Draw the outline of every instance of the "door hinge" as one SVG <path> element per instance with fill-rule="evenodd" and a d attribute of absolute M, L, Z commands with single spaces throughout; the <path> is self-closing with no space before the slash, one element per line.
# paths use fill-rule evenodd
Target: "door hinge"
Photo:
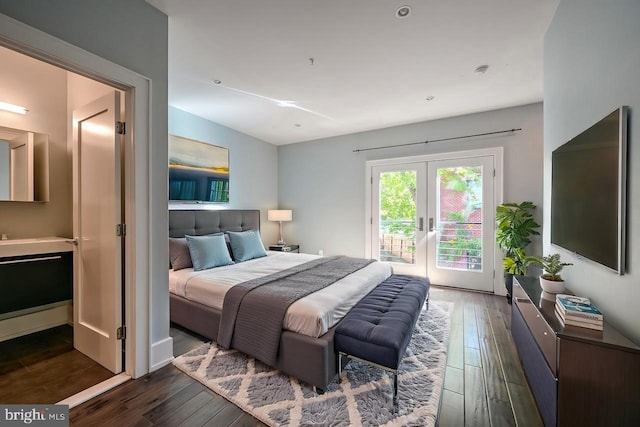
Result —
<path fill-rule="evenodd" d="M 126 338 L 126 326 L 120 326 L 122 327 L 118 327 L 116 333 L 117 336 L 115 337 L 119 340 L 125 340 Z"/>
<path fill-rule="evenodd" d="M 117 121 L 116 124 L 116 133 L 119 134 L 124 135 L 126 132 L 126 123 L 121 121 Z"/>
<path fill-rule="evenodd" d="M 116 227 L 116 236 L 121 237 L 127 236 L 126 235 L 126 224 L 117 224 Z"/>

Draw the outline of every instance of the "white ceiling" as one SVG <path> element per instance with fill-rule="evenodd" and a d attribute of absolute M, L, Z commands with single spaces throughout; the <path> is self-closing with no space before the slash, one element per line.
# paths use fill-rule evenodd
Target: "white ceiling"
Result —
<path fill-rule="evenodd" d="M 146 0 L 169 16 L 169 105 L 274 144 L 286 144 L 423 121 L 538 102 L 542 100 L 542 39 L 560 0 L 179 0 Z M 394 12 L 402 5 L 409 5 L 413 10 L 408 17 L 399 20 Z M 485 63 L 489 68 L 484 74 L 473 71 Z M 282 107 L 277 101 L 291 101 Z"/>

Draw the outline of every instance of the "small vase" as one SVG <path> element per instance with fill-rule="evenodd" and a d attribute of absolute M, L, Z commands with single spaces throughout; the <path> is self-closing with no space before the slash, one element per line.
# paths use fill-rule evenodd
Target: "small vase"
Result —
<path fill-rule="evenodd" d="M 565 291 L 564 281 L 554 281 L 548 280 L 540 276 L 539 279 L 542 290 L 549 293 L 556 294 L 561 293 Z"/>

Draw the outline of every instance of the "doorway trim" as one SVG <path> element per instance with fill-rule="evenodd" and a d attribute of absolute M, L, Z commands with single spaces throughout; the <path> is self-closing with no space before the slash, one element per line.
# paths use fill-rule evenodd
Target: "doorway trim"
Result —
<path fill-rule="evenodd" d="M 125 342 L 125 373 L 135 379 L 149 372 L 152 362 L 150 351 L 150 323 L 149 314 L 151 261 L 149 256 L 150 236 L 150 174 L 151 98 L 151 80 L 139 74 L 0 13 L 0 45 L 42 61 L 125 91 L 125 121 L 135 125 L 127 127 L 133 131 L 125 135 L 124 191 L 125 209 L 125 222 L 127 226 L 127 238 L 125 244 L 125 320 L 127 327 L 127 338 Z M 155 355 L 153 365 L 158 368 L 172 359 L 172 354 L 166 355 L 168 346 L 163 346 L 162 355 Z"/>
<path fill-rule="evenodd" d="M 495 161 L 494 194 L 494 204 L 493 209 L 503 202 L 503 158 L 504 156 L 502 147 L 492 147 L 483 149 L 457 151 L 393 158 L 365 161 L 365 218 L 364 222 L 365 226 L 365 256 L 370 258 L 373 254 L 372 241 L 372 230 L 373 212 L 372 199 L 373 179 L 372 168 L 378 166 L 386 166 L 410 163 L 470 158 L 475 157 L 493 156 Z M 502 275 L 497 273 L 502 271 L 502 256 L 494 240 L 494 269 L 493 290 L 494 294 L 501 295 L 505 295 L 504 281 Z"/>

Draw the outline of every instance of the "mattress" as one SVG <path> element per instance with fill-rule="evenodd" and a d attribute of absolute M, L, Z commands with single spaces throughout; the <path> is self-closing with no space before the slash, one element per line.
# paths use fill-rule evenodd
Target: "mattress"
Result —
<path fill-rule="evenodd" d="M 321 290 L 296 301 L 290 306 L 283 321 L 283 328 L 301 334 L 314 337 L 320 337 L 345 316 L 354 305 L 377 285 L 390 276 L 392 271 L 388 264 L 375 262 Z M 225 294 L 232 286 L 250 280 L 261 277 L 319 258 L 315 255 L 278 252 L 268 252 L 267 256 L 228 266 L 195 272 L 192 268 L 169 272 L 169 284 L 170 292 L 187 299 L 222 311 Z"/>

